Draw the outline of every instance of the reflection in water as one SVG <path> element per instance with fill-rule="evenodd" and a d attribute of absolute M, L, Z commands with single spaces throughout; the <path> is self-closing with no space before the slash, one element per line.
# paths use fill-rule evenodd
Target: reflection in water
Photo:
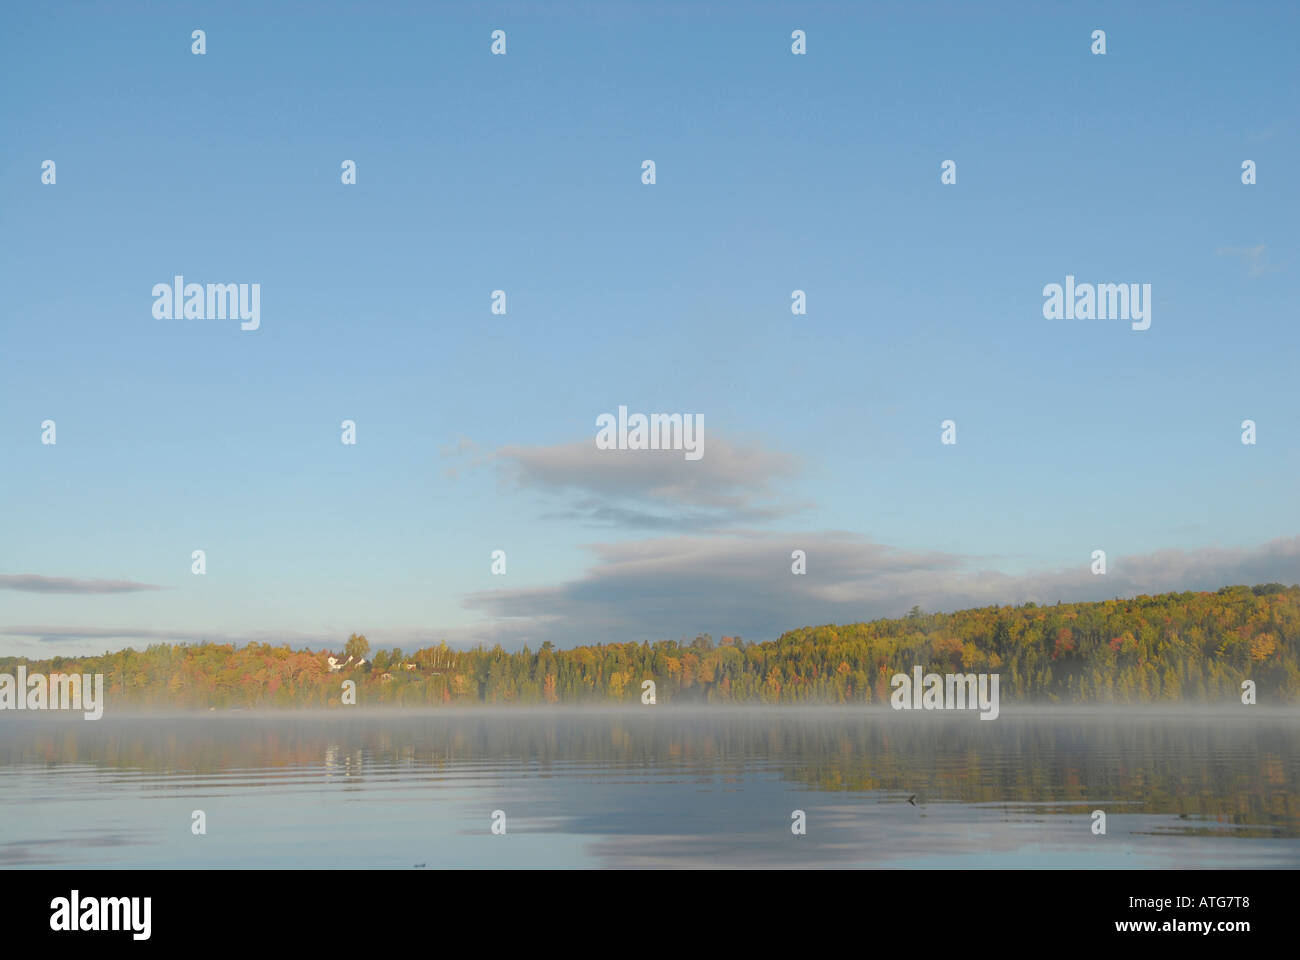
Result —
<path fill-rule="evenodd" d="M 975 714 L 852 709 L 730 708 L 377 712 L 153 714 L 88 722 L 60 714 L 7 714 L 0 724 L 0 866 L 313 867 L 797 866 L 1300 866 L 1299 713 L 1251 708 L 1173 712 L 1162 710 L 1005 711 L 997 721 L 980 722 Z M 807 813 L 807 835 L 794 837 L 789 826 L 796 808 Z M 507 813 L 507 836 L 490 834 L 492 810 Z M 190 833 L 193 810 L 205 811 L 207 836 Z M 1107 835 L 1093 836 L 1091 812 L 1107 813 Z"/>

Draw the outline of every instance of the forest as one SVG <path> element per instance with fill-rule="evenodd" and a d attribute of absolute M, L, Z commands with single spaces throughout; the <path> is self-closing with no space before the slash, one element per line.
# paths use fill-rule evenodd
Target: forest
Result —
<path fill-rule="evenodd" d="M 207 708 L 341 707 L 343 681 L 354 681 L 357 705 L 424 706 L 428 705 L 640 703 L 643 680 L 655 681 L 657 703 L 888 704 L 890 676 L 918 665 L 937 673 L 999 673 L 1003 702 L 1109 703 L 1124 704 L 1181 701 L 1240 701 L 1243 680 L 1254 681 L 1261 705 L 1300 702 L 1300 586 L 1265 584 L 1092 602 L 986 607 L 950 613 L 927 613 L 915 608 L 905 617 L 851 624 L 801 627 L 770 641 L 747 643 L 738 637 L 701 635 L 689 641 L 617 642 L 563 649 L 548 643 L 510 653 L 499 646 L 459 650 L 442 643 L 409 653 L 398 649 L 372 650 L 362 633 L 341 640 L 341 649 L 315 651 L 268 644 L 159 644 L 88 657 L 47 659 L 0 658 L 0 674 L 25 664 L 29 673 L 104 673 L 107 706 Z M 326 658 L 354 659 L 340 672 L 332 672 Z"/>

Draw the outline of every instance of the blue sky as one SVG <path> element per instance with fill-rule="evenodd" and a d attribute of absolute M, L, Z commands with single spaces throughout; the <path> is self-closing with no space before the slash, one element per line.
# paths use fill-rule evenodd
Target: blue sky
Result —
<path fill-rule="evenodd" d="M 4 132 L 0 193 L 4 302 L 0 386 L 0 653 L 74 653 L 170 639 L 254 639 L 337 646 L 354 629 L 379 644 L 636 640 L 730 633 L 761 640 L 797 626 L 987 603 L 1069 600 L 1300 577 L 1296 295 L 1297 7 L 1287 4 L 302 4 L 154 4 L 8 6 L 0 16 Z M 595 418 L 625 403 L 632 411 L 702 414 L 705 458 L 594 451 Z M 245 333 L 231 320 L 155 320 L 151 287 L 178 274 L 195 283 L 261 283 L 261 329 Z M 1069 275 L 1083 282 L 1152 284 L 1152 328 L 1134 332 L 1124 320 L 1044 320 L 1042 288 Z M 792 549 L 808 551 L 808 575 L 790 574 Z M 492 30 L 507 31 L 507 56 L 489 54 Z M 791 315 L 791 290 L 807 291 L 808 315 Z M 507 316 L 489 313 L 492 290 L 507 291 Z M 1107 550 L 1108 575 L 1090 573 L 1093 549 Z M 807 31 L 808 55 L 791 55 L 793 29 Z M 1107 31 L 1107 55 L 1090 54 L 1092 30 Z M 42 420 L 57 421 L 57 445 L 40 444 Z M 942 420 L 957 421 L 957 445 L 940 444 Z M 357 445 L 339 443 L 342 420 L 357 422 Z M 207 575 L 190 574 L 193 549 L 207 551 Z M 490 574 L 493 549 L 507 551 L 507 575 Z M 191 55 L 191 30 L 206 30 L 207 54 Z M 357 162 L 357 184 L 340 184 L 341 161 Z M 1239 442 L 1245 418 L 1258 423 L 1257 445 Z M 957 162 L 957 184 L 940 184 L 942 161 Z M 1244 159 L 1257 163 L 1258 184 L 1240 183 Z M 57 162 L 57 184 L 40 183 L 45 159 Z M 656 161 L 657 183 L 641 184 L 644 159 Z"/>

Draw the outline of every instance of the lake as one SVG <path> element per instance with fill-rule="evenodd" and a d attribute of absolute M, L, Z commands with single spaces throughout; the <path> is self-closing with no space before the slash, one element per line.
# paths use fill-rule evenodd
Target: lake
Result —
<path fill-rule="evenodd" d="M 975 713 L 842 707 L 680 708 L 657 706 L 632 709 L 579 708 L 217 713 L 109 715 L 95 722 L 56 712 L 5 713 L 0 720 L 0 863 L 1 867 L 320 868 L 713 868 L 819 867 L 1168 868 L 1300 867 L 1300 711 L 1251 707 L 1003 709 L 997 721 L 980 721 Z M 805 835 L 792 833 L 793 811 L 804 811 Z M 202 810 L 207 834 L 192 833 L 193 812 Z M 1104 811 L 1106 834 L 1093 834 L 1094 810 Z"/>

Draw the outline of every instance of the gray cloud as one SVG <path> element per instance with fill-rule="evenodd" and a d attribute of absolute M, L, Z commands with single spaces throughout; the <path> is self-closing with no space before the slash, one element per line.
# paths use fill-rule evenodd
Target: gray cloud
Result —
<path fill-rule="evenodd" d="M 989 559 L 941 552 L 901 550 L 841 530 L 801 534 L 743 531 L 724 535 L 676 536 L 590 546 L 595 562 L 583 577 L 556 586 L 475 593 L 464 604 L 483 618 L 471 626 L 446 629 L 419 627 L 357 627 L 376 647 L 414 649 L 444 640 L 455 647 L 499 643 L 509 650 L 550 640 L 560 647 L 591 643 L 691 638 L 699 633 L 740 635 L 751 641 L 773 638 L 795 627 L 900 616 L 916 604 L 928 611 L 951 611 L 978 606 L 1099 600 L 1170 591 L 1215 590 L 1227 584 L 1300 583 L 1300 536 L 1280 538 L 1251 548 L 1206 547 L 1109 558 L 1107 575 L 1093 576 L 1087 556 L 1070 568 L 1011 575 L 990 568 Z M 272 643 L 339 649 L 350 628 L 318 634 L 269 631 L 239 634 L 161 629 L 24 625 L 0 627 L 4 653 L 47 658 L 56 642 L 62 655 L 86 655 L 110 648 L 154 642 Z M 807 553 L 807 575 L 792 575 L 790 554 L 797 548 Z"/>
<path fill-rule="evenodd" d="M 167 589 L 165 587 L 122 580 L 81 579 L 66 577 L 52 577 L 30 574 L 20 575 L 0 575 L 0 590 L 11 590 L 25 592 L 59 594 L 115 594 Z"/>
<path fill-rule="evenodd" d="M 501 638 L 534 645 L 548 639 L 559 645 L 612 641 L 676 639 L 701 633 L 740 635 L 752 640 L 769 639 L 797 626 L 861 621 L 904 614 L 915 604 L 933 612 L 980 606 L 1083 601 L 1170 591 L 1219 589 L 1223 585 L 1271 582 L 1300 583 L 1300 537 L 1282 538 L 1251 549 L 1210 547 L 1110 558 L 1107 575 L 1093 576 L 1087 558 L 1072 568 L 1013 576 L 986 567 L 987 559 L 935 552 L 898 550 L 854 534 L 839 532 L 797 535 L 764 532 L 708 537 L 679 537 L 593 546 L 597 561 L 584 577 L 555 587 L 477 593 L 467 598 L 466 606 L 502 621 Z M 807 575 L 792 575 L 790 554 L 796 548 L 807 552 Z"/>
<path fill-rule="evenodd" d="M 631 451 L 598 450 L 592 440 L 545 447 L 505 447 L 494 455 L 514 484 L 562 500 L 562 507 L 547 514 L 554 518 L 585 521 L 600 526 L 656 530 L 713 529 L 772 521 L 800 510 L 807 505 L 780 500 L 775 485 L 796 475 L 799 466 L 794 458 L 756 446 L 740 446 L 714 434 L 708 435 L 702 459 L 687 462 L 681 451 L 659 450 Z"/>

